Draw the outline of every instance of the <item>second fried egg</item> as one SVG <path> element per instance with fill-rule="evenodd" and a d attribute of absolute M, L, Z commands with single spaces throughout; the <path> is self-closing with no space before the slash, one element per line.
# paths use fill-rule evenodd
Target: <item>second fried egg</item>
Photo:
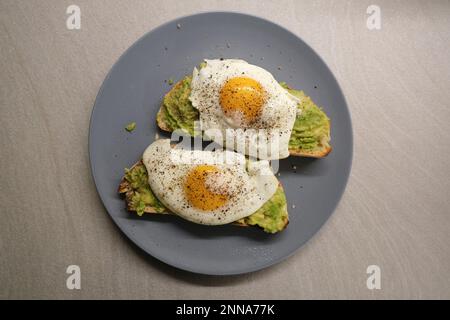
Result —
<path fill-rule="evenodd" d="M 195 223 L 211 225 L 219 225 L 233 222 L 252 214 L 273 196 L 278 187 L 278 181 L 272 172 L 268 161 L 247 161 L 243 155 L 234 152 L 221 150 L 215 151 L 187 150 L 172 148 L 169 139 L 162 139 L 154 142 L 147 148 L 143 155 L 143 162 L 147 169 L 149 182 L 151 189 L 159 200 L 172 212 Z"/>
<path fill-rule="evenodd" d="M 260 67 L 250 64 L 243 60 L 230 59 L 222 60 L 205 60 L 205 64 L 201 69 L 194 68 L 190 99 L 194 107 L 199 110 L 200 116 L 201 128 L 209 138 L 220 145 L 225 145 L 226 138 L 230 138 L 235 142 L 227 147 L 261 159 L 275 159 L 284 158 L 289 155 L 288 146 L 290 136 L 298 111 L 298 99 L 287 92 L 274 78 L 271 73 Z"/>

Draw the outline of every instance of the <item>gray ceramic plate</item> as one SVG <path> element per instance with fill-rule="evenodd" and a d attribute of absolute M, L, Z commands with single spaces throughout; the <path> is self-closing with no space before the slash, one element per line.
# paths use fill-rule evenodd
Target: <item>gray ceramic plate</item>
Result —
<path fill-rule="evenodd" d="M 312 49 L 294 34 L 279 26 L 260 18 L 237 13 L 213 12 L 184 17 L 160 26 L 140 39 L 122 56 L 109 73 L 98 94 L 91 117 L 89 141 L 89 149 L 92 172 L 98 192 L 109 214 L 122 231 L 145 252 L 175 267 L 198 273 L 216 275 L 236 274 L 254 271 L 273 265 L 289 256 L 316 233 L 333 212 L 344 191 L 351 167 L 352 153 L 352 132 L 349 112 L 339 85 L 326 65 Z M 126 211 L 124 201 L 117 195 L 117 188 L 125 167 L 129 167 L 139 159 L 143 151 L 155 138 L 155 134 L 161 134 L 155 123 L 155 117 L 163 96 L 171 87 L 164 81 L 170 78 L 177 80 L 189 73 L 203 58 L 242 58 L 266 69 L 280 81 L 285 81 L 293 87 L 303 89 L 317 103 L 322 106 L 332 120 L 332 139 L 333 151 L 327 158 L 318 160 L 291 157 L 281 162 L 281 180 L 287 195 L 290 223 L 285 231 L 275 235 L 266 234 L 258 228 L 241 228 L 229 225 L 213 227 L 197 225 L 173 216 L 148 216 L 140 218 Z M 131 121 L 137 122 L 137 128 L 130 134 L 123 129 Z"/>

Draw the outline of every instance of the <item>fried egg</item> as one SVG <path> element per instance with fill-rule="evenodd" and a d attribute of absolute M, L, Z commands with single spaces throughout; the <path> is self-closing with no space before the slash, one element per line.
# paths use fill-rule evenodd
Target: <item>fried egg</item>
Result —
<path fill-rule="evenodd" d="M 143 162 L 147 170 L 149 184 L 156 197 L 172 212 L 186 219 L 199 224 L 216 225 L 231 223 L 252 214 L 271 198 L 278 188 L 278 181 L 272 172 L 268 161 L 247 161 L 245 156 L 228 150 L 209 151 L 195 150 L 187 150 L 172 148 L 169 139 L 160 139 L 151 144 L 145 151 L 143 155 Z"/>
<path fill-rule="evenodd" d="M 269 72 L 262 68 L 248 63 L 243 60 L 227 59 L 225 60 L 205 60 L 206 65 L 200 69 L 194 68 L 190 98 L 193 106 L 199 111 L 201 130 L 203 130 L 206 137 L 223 146 L 261 159 L 277 159 L 289 157 L 288 145 L 292 130 L 298 111 L 297 105 L 299 100 L 282 87 Z"/>

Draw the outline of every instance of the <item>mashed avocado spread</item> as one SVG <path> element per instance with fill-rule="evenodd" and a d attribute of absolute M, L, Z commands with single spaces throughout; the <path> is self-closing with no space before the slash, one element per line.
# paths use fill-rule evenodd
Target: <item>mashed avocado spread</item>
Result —
<path fill-rule="evenodd" d="M 312 151 L 329 143 L 330 122 L 325 112 L 314 103 L 311 98 L 302 91 L 289 88 L 286 83 L 279 83 L 294 96 L 300 99 L 301 102 L 298 104 L 298 108 L 302 110 L 301 114 L 296 118 L 289 142 L 289 149 L 299 149 Z"/>
<path fill-rule="evenodd" d="M 127 197 L 129 200 L 129 209 L 136 211 L 139 216 L 143 215 L 146 207 L 151 207 L 155 209 L 157 213 L 163 213 L 168 211 L 160 201 L 159 201 L 153 193 L 148 182 L 147 170 L 143 164 L 139 163 L 132 168 L 125 170 L 125 178 L 131 188 L 127 192 Z M 287 223 L 288 217 L 286 198 L 283 190 L 280 185 L 274 195 L 259 209 L 251 215 L 237 221 L 241 225 L 255 225 L 263 228 L 265 232 L 274 233 L 283 230 Z"/>
<path fill-rule="evenodd" d="M 199 120 L 199 113 L 192 105 L 189 99 L 191 88 L 191 77 L 186 77 L 178 83 L 176 85 L 164 98 L 161 111 L 166 123 L 171 130 L 182 129 L 188 132 L 192 136 L 194 136 L 194 121 Z"/>
<path fill-rule="evenodd" d="M 287 206 L 285 194 L 283 189 L 280 185 L 272 197 L 264 205 L 253 214 L 238 221 L 240 223 L 248 225 L 256 225 L 264 229 L 264 231 L 270 233 L 274 233 L 283 230 L 287 224 L 288 216 L 287 210 Z"/>
<path fill-rule="evenodd" d="M 286 83 L 280 83 L 287 91 L 301 100 L 297 107 L 303 111 L 297 117 L 294 125 L 289 143 L 289 149 L 309 151 L 313 151 L 328 145 L 330 125 L 329 120 L 325 113 L 302 91 L 289 88 Z M 191 83 L 192 77 L 186 76 L 165 96 L 161 107 L 160 116 L 169 129 L 173 131 L 177 129 L 181 129 L 187 132 L 192 136 L 194 135 L 194 121 L 199 119 L 198 111 L 193 107 L 189 99 L 191 88 Z"/>
<path fill-rule="evenodd" d="M 129 196 L 130 202 L 129 204 L 131 209 L 135 210 L 139 216 L 143 215 L 146 207 L 149 206 L 153 207 L 158 213 L 163 213 L 166 209 L 153 193 L 148 183 L 148 176 L 147 171 L 145 167 L 141 162 L 130 169 L 125 169 L 125 179 L 129 184 L 131 190 Z"/>

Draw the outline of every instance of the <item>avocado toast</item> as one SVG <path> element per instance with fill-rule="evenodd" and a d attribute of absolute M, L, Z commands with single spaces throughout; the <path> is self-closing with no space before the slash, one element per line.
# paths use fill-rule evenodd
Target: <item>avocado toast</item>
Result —
<path fill-rule="evenodd" d="M 330 137 L 330 121 L 325 112 L 314 103 L 303 91 L 292 89 L 285 83 L 280 83 L 283 88 L 296 97 L 301 100 L 297 107 L 302 111 L 296 118 L 289 143 L 289 151 L 291 156 L 298 156 L 318 158 L 322 158 L 331 152 Z M 173 86 L 173 87 L 165 96 L 157 116 L 157 124 L 161 130 L 171 132 L 178 129 L 182 129 L 194 137 L 194 122 L 199 119 L 199 113 L 192 105 L 189 99 L 191 88 L 192 76 L 187 76 Z"/>
<path fill-rule="evenodd" d="M 330 141 L 330 121 L 325 113 L 302 91 L 292 89 L 285 82 L 279 85 L 275 82 L 282 96 L 287 95 L 286 91 L 299 100 L 284 101 L 281 107 L 290 105 L 291 115 L 289 127 L 293 124 L 292 130 L 285 140 L 285 155 L 301 156 L 319 158 L 326 156 L 331 150 Z M 184 210 L 174 209 L 172 213 L 168 208 L 173 208 L 166 198 L 165 189 L 170 189 L 172 185 L 165 185 L 163 193 L 154 176 L 153 168 L 158 168 L 158 164 L 149 167 L 148 158 L 144 152 L 145 166 L 143 160 L 139 161 L 131 168 L 126 170 L 119 187 L 119 193 L 125 197 L 128 210 L 135 212 L 140 216 L 144 214 L 171 214 L 175 212 L 183 217 Z M 199 111 L 191 104 L 192 76 L 187 76 L 174 85 L 164 98 L 156 119 L 160 129 L 169 132 L 181 130 L 192 136 L 201 134 L 195 126 L 200 117 Z M 272 192 L 256 206 L 247 209 L 244 215 L 236 216 L 228 219 L 225 223 L 230 223 L 241 226 L 258 226 L 268 233 L 275 233 L 284 229 L 289 221 L 285 193 L 280 183 L 275 178 L 272 182 Z M 159 150 L 153 154 L 151 159 L 159 159 Z M 240 101 L 238 97 L 230 101 Z M 250 108 L 248 104 L 244 104 L 245 108 Z M 298 110 L 295 116 L 296 107 Z"/>
<path fill-rule="evenodd" d="M 156 197 L 150 187 L 148 180 L 148 174 L 145 166 L 141 160 L 129 169 L 125 169 L 125 174 L 120 183 L 118 192 L 125 197 L 126 204 L 129 211 L 136 212 L 140 217 L 144 214 L 172 214 Z M 275 233 L 283 230 L 287 225 L 289 221 L 285 193 L 280 183 L 278 188 L 273 196 L 260 208 L 252 214 L 242 219 L 237 220 L 233 224 L 241 226 L 256 226 L 261 228 L 268 233 Z"/>

